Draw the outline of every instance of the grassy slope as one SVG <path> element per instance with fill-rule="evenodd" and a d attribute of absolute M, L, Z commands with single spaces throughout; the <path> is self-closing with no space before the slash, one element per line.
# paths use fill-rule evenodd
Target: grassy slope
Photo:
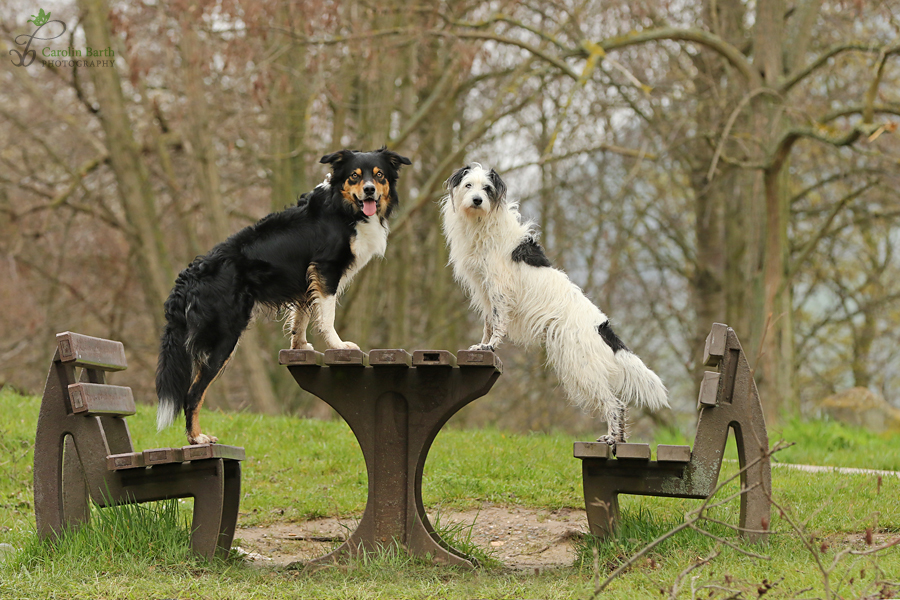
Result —
<path fill-rule="evenodd" d="M 252 569 L 235 562 L 204 565 L 184 557 L 119 560 L 87 553 L 82 566 L 51 557 L 35 568 L 13 570 L 10 559 L 0 569 L 0 595 L 12 597 L 215 598 L 297 597 L 584 597 L 590 588 L 592 569 L 589 551 L 584 566 L 539 575 L 484 571 L 464 573 L 422 565 L 395 557 L 309 575 Z M 251 459 L 245 462 L 240 524 L 247 525 L 328 515 L 360 514 L 365 502 L 366 477 L 362 456 L 349 429 L 343 423 L 206 412 L 203 426 L 225 442 L 244 445 Z M 423 491 L 427 507 L 473 508 L 486 502 L 548 508 L 583 507 L 579 463 L 571 457 L 571 438 L 563 435 L 509 435 L 495 430 L 445 430 L 438 436 L 426 466 Z M 900 532 L 900 479 L 875 477 L 814 474 L 778 469 L 772 471 L 775 497 L 812 532 L 827 541 L 826 557 L 846 546 L 844 539 L 876 524 L 879 531 Z M 0 391 L 0 409 L 6 417 L 0 424 L 0 542 L 20 547 L 34 537 L 31 480 L 32 443 L 39 400 Z M 769 436 L 799 442 L 776 456 L 779 461 L 900 470 L 900 438 L 881 437 L 831 424 L 791 424 Z M 778 534 L 764 551 L 774 557 L 768 562 L 754 561 L 730 550 L 694 575 L 745 588 L 752 597 L 763 579 L 786 578 L 769 596 L 822 585 L 813 560 L 783 519 L 773 518 L 773 528 Z M 600 545 L 599 560 L 602 576 L 648 541 L 680 523 L 685 513 L 699 506 L 697 501 L 623 496 L 623 534 L 616 543 Z M 658 586 L 670 584 L 695 558 L 709 554 L 716 544 L 689 530 L 668 541 L 609 588 L 615 598 L 659 593 Z M 137 449 L 181 445 L 183 438 L 177 427 L 157 435 L 152 407 L 142 406 L 129 421 Z M 857 591 L 879 577 L 877 568 L 869 564 L 861 578 L 862 559 L 856 558 L 852 573 Z M 900 552 L 893 550 L 879 561 L 887 573 L 900 573 Z M 732 502 L 715 510 L 714 517 L 736 524 L 738 503 Z M 686 442 L 674 434 L 662 434 L 657 443 Z M 733 533 L 712 524 L 714 531 L 733 540 Z M 734 473 L 735 464 L 726 462 L 724 476 Z"/>

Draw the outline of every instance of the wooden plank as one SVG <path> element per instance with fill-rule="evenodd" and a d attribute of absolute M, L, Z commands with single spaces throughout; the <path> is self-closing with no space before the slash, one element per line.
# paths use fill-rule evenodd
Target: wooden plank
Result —
<path fill-rule="evenodd" d="M 156 449 L 143 450 L 144 466 L 151 466 L 161 464 L 178 463 L 183 462 L 183 453 L 181 448 L 160 448 Z"/>
<path fill-rule="evenodd" d="M 726 346 L 728 325 L 720 323 L 714 323 L 710 333 L 707 337 L 704 350 L 703 364 L 706 366 L 717 366 L 719 362 L 723 359 Z"/>
<path fill-rule="evenodd" d="M 657 462 L 673 462 L 686 463 L 690 462 L 691 456 L 691 449 L 689 446 L 679 445 L 663 445 L 661 444 L 657 446 Z"/>
<path fill-rule="evenodd" d="M 405 349 L 374 349 L 369 352 L 368 358 L 370 366 L 402 366 L 409 367 L 412 363 L 412 357 Z"/>
<path fill-rule="evenodd" d="M 111 455 L 107 457 L 107 466 L 108 470 L 113 471 L 144 467 L 144 457 L 142 452 L 137 452 L 133 453 L 130 453 Z"/>
<path fill-rule="evenodd" d="M 716 372 L 705 371 L 703 377 L 698 398 L 698 409 L 708 405 L 713 407 L 717 405 L 717 400 L 720 374 Z"/>
<path fill-rule="evenodd" d="M 617 443 L 615 449 L 615 454 L 618 459 L 623 460 L 636 460 L 649 461 L 651 457 L 651 453 L 649 444 L 635 443 Z"/>
<path fill-rule="evenodd" d="M 479 366 L 492 367 L 502 374 L 502 363 L 499 357 L 495 352 L 482 350 L 460 350 L 457 354 L 457 363 L 459 367 Z"/>
<path fill-rule="evenodd" d="M 242 460 L 246 458 L 244 447 L 215 444 L 204 444 L 187 446 L 179 448 L 164 448 L 152 449 L 139 452 L 111 455 L 106 458 L 108 470 L 115 471 L 169 464 L 195 461 L 209 459 Z"/>
<path fill-rule="evenodd" d="M 279 353 L 279 364 L 287 366 L 303 365 L 304 366 L 322 366 L 324 363 L 324 354 L 311 350 L 286 349 L 282 349 Z"/>
<path fill-rule="evenodd" d="M 584 459 L 607 459 L 611 457 L 610 446 L 602 442 L 574 442 L 573 449 L 573 454 L 575 458 Z"/>
<path fill-rule="evenodd" d="M 201 444 L 181 447 L 184 462 L 216 458 L 220 458 L 228 460 L 245 460 L 245 448 L 220 444 Z"/>
<path fill-rule="evenodd" d="M 76 366 L 111 371 L 120 371 L 127 368 L 124 346 L 121 342 L 88 336 L 72 332 L 63 332 L 56 335 L 61 362 L 72 363 Z"/>
<path fill-rule="evenodd" d="M 415 350 L 413 354 L 413 366 L 437 366 L 452 367 L 456 366 L 456 358 L 451 352 L 444 350 Z"/>
<path fill-rule="evenodd" d="M 324 354 L 324 361 L 326 365 L 333 366 L 366 366 L 367 362 L 367 355 L 360 350 L 348 349 L 328 349 Z"/>
<path fill-rule="evenodd" d="M 84 383 L 76 383 L 68 386 L 68 392 L 73 414 L 81 414 L 85 416 L 116 416 L 121 417 L 135 414 L 135 405 L 131 388 L 127 387 L 102 384 Z"/>

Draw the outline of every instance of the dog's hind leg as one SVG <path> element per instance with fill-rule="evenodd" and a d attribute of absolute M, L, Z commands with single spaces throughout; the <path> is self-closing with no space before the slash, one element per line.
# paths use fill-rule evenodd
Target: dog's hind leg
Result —
<path fill-rule="evenodd" d="M 614 448 L 617 443 L 626 443 L 626 406 L 624 402 L 619 401 L 606 412 L 606 418 L 608 426 L 608 431 L 607 435 L 600 436 L 596 441 L 606 443 Z"/>
<path fill-rule="evenodd" d="M 221 343 L 205 362 L 196 363 L 194 380 L 188 392 L 185 404 L 185 421 L 188 443 L 192 445 L 218 442 L 218 438 L 201 432 L 199 421 L 199 412 L 204 402 L 209 387 L 218 377 L 229 363 L 237 342 L 236 338 L 228 343 Z"/>
<path fill-rule="evenodd" d="M 291 336 L 291 349 L 314 350 L 313 346 L 307 340 L 307 330 L 310 319 L 311 306 L 307 305 L 296 305 L 291 308 L 291 312 L 286 323 L 286 327 L 289 331 Z"/>

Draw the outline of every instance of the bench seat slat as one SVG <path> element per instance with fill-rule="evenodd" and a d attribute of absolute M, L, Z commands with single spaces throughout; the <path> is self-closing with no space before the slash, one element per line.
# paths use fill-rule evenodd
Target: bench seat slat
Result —
<path fill-rule="evenodd" d="M 453 367 L 457 365 L 456 358 L 451 352 L 444 350 L 414 350 L 412 364 L 417 367 L 426 366 L 432 366 Z"/>
<path fill-rule="evenodd" d="M 360 350 L 350 349 L 327 349 L 324 354 L 324 364 L 331 366 L 351 366 L 362 367 L 367 366 L 368 360 L 368 355 Z"/>
<path fill-rule="evenodd" d="M 620 460 L 634 460 L 649 461 L 651 457 L 651 453 L 649 444 L 643 443 L 617 443 L 615 450 L 616 457 Z"/>
<path fill-rule="evenodd" d="M 405 349 L 374 349 L 369 352 L 369 364 L 372 366 L 391 366 L 410 367 L 412 364 L 412 357 Z"/>
<path fill-rule="evenodd" d="M 498 355 L 492 351 L 476 350 L 460 350 L 457 354 L 458 367 L 467 367 L 471 366 L 476 367 L 492 367 L 502 373 L 502 364 Z"/>
<path fill-rule="evenodd" d="M 219 444 L 203 444 L 173 448 L 165 448 L 151 449 L 138 452 L 111 455 L 107 457 L 107 466 L 108 470 L 114 471 L 201 460 L 216 458 L 221 458 L 227 460 L 245 460 L 245 448 Z"/>
<path fill-rule="evenodd" d="M 665 445 L 661 444 L 657 446 L 657 462 L 670 462 L 689 463 L 691 458 L 691 449 L 689 446 L 681 445 Z"/>
<path fill-rule="evenodd" d="M 104 384 L 82 383 L 68 385 L 68 390 L 73 413 L 85 416 L 114 416 L 121 417 L 135 414 L 135 405 L 131 388 Z"/>
<path fill-rule="evenodd" d="M 322 366 L 324 363 L 324 354 L 311 350 L 287 349 L 282 349 L 279 353 L 279 364 L 287 366 L 299 365 L 308 366 Z"/>
<path fill-rule="evenodd" d="M 244 447 L 240 447 L 220 444 L 202 444 L 181 447 L 184 462 L 213 458 L 220 458 L 228 460 L 244 460 L 246 456 Z"/>
<path fill-rule="evenodd" d="M 120 342 L 93 337 L 71 332 L 58 333 L 56 337 L 61 361 L 65 363 L 73 363 L 77 366 L 108 371 L 120 371 L 127 368 L 127 361 L 125 356 L 124 345 Z"/>
<path fill-rule="evenodd" d="M 585 442 L 575 441 L 573 448 L 573 453 L 575 458 L 584 459 L 608 459 L 612 456 L 610 446 L 604 442 Z"/>

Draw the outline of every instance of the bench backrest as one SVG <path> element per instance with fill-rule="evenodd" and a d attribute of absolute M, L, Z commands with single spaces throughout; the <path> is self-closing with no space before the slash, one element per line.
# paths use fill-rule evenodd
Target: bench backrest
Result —
<path fill-rule="evenodd" d="M 123 343 L 70 332 L 57 334 L 57 349 L 45 389 L 39 425 L 50 435 L 63 437 L 71 435 L 77 448 L 103 455 L 94 459 L 105 468 L 105 456 L 133 452 L 133 446 L 125 417 L 136 413 L 131 388 L 106 384 L 106 373 L 124 370 L 127 366 Z M 78 368 L 83 369 L 79 378 L 77 373 Z M 85 470 L 90 470 L 86 463 Z"/>

